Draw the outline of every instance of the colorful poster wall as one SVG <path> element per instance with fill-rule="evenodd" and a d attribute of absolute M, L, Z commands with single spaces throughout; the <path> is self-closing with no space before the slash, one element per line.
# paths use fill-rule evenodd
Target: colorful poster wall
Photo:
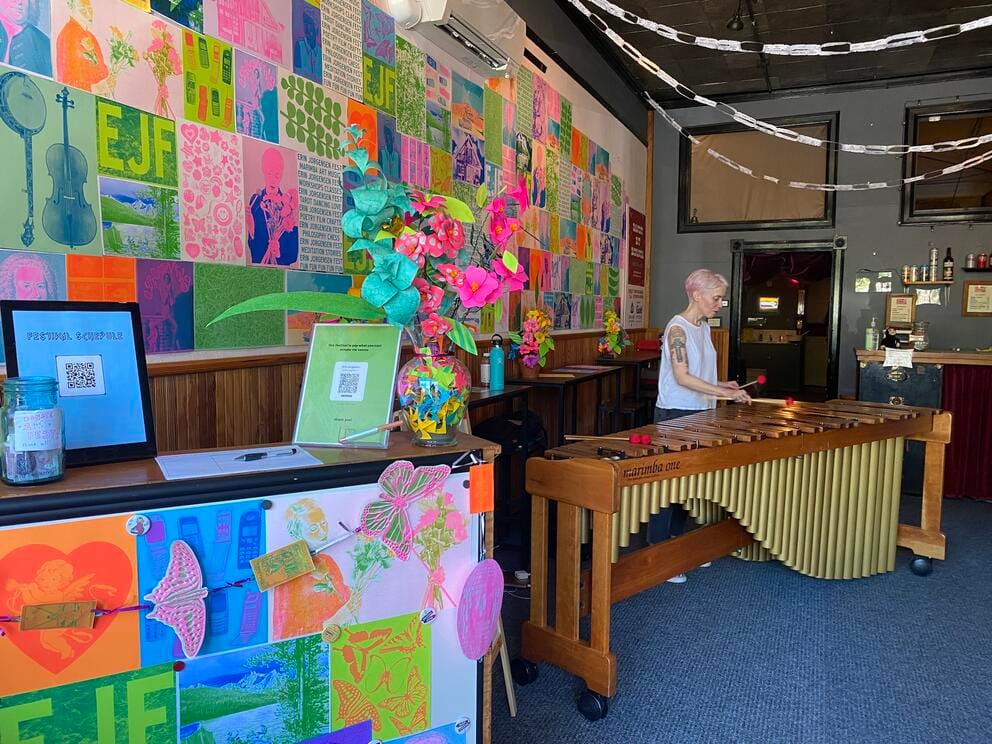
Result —
<path fill-rule="evenodd" d="M 213 326 L 193 312 L 224 309 L 211 297 L 190 264 L 223 264 L 244 270 L 246 287 L 286 286 L 285 275 L 278 280 L 254 272 L 300 270 L 336 276 L 346 282 L 369 271 L 372 258 L 360 251 L 348 254 L 339 221 L 348 204 L 344 128 L 354 123 L 366 130 L 362 141 L 390 181 L 472 201 L 481 185 L 491 197 L 524 182 L 531 204 L 515 249 L 532 251 L 538 273 L 523 291 L 506 296 L 507 307 L 536 306 L 552 291 L 556 305 L 581 308 L 612 307 L 640 268 L 636 254 L 627 263 L 626 206 L 640 207 L 641 187 L 628 191 L 638 161 L 602 112 L 552 63 L 543 74 L 526 62 L 511 79 L 484 80 L 413 32 L 400 31 L 379 0 L 35 0 L 12 5 L 0 48 L 0 153 L 9 167 L 0 189 L 7 217 L 0 226 L 0 246 L 8 251 L 50 255 L 20 261 L 18 272 L 28 275 L 15 294 L 94 299 L 140 298 L 148 354 L 244 347 L 254 338 L 232 320 Z M 592 282 L 554 281 L 570 273 L 549 263 L 550 254 L 590 261 Z M 595 314 L 560 311 L 559 329 L 599 327 Z M 486 334 L 499 323 L 514 328 L 516 315 L 487 313 L 478 318 L 478 332 Z M 288 321 L 283 313 L 256 342 L 283 344 L 274 331 Z M 59 289 L 49 275 L 67 277 Z"/>

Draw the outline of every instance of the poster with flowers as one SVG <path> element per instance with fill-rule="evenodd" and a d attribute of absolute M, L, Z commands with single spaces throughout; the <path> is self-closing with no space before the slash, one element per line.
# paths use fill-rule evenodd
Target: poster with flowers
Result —
<path fill-rule="evenodd" d="M 150 22 L 147 14 L 119 3 L 89 2 L 82 0 L 52 0 L 52 26 L 54 34 L 55 78 L 61 82 L 165 117 L 176 118 L 183 110 L 180 27 L 158 17 Z"/>

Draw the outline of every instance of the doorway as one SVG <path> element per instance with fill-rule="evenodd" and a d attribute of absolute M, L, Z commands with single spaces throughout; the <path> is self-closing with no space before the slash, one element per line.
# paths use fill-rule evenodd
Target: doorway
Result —
<path fill-rule="evenodd" d="M 731 375 L 733 379 L 751 381 L 763 374 L 766 383 L 758 387 L 757 397 L 821 401 L 836 397 L 839 357 L 839 328 L 844 238 L 829 241 L 733 242 L 733 273 L 731 293 Z"/>

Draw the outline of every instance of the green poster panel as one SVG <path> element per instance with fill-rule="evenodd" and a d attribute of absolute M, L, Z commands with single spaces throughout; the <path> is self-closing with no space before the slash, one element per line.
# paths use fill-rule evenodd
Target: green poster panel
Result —
<path fill-rule="evenodd" d="M 97 103 L 98 166 L 100 174 L 164 186 L 178 187 L 176 140 L 176 130 L 174 121 L 101 98 Z"/>
<path fill-rule="evenodd" d="M 285 311 L 254 312 L 232 317 L 208 326 L 213 319 L 232 306 L 255 296 L 285 291 L 286 272 L 267 268 L 254 268 L 219 264 L 197 263 L 194 268 L 194 340 L 196 349 L 241 348 L 267 346 L 282 346 L 285 342 Z"/>
<path fill-rule="evenodd" d="M 102 253 L 97 175 L 95 99 L 92 95 L 0 65 L 0 109 L 5 126 L 0 126 L 0 159 L 5 165 L 0 191 L 0 201 L 4 206 L 4 218 L 0 223 L 0 246 L 11 249 L 23 248 L 35 251 L 68 252 L 98 255 Z"/>
<path fill-rule="evenodd" d="M 5 698 L 0 706 L 0 741 L 4 744 L 61 744 L 89 742 L 142 742 L 146 744 L 173 744 L 177 741 L 176 676 L 172 663 L 169 663 L 46 690 Z"/>

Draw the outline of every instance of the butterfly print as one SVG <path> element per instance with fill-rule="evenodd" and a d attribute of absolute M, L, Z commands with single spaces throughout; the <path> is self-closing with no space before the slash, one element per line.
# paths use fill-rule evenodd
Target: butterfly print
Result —
<path fill-rule="evenodd" d="M 371 720 L 373 731 L 381 729 L 381 720 L 378 710 L 361 692 L 355 685 L 343 680 L 333 680 L 332 686 L 336 695 L 333 699 L 337 701 L 338 707 L 337 717 L 343 721 L 345 726 L 348 726 Z"/>
<path fill-rule="evenodd" d="M 203 586 L 202 573 L 197 559 L 189 545 L 184 540 L 177 540 L 171 544 L 169 564 L 163 577 L 156 586 L 144 599 L 155 603 L 155 608 L 146 616 L 173 629 L 179 639 L 184 655 L 188 658 L 196 656 L 204 642 L 206 627 L 206 612 L 204 600 L 209 591 Z"/>
<path fill-rule="evenodd" d="M 382 499 L 370 502 L 363 510 L 361 521 L 361 531 L 368 536 L 379 538 L 398 559 L 404 561 L 408 559 L 412 548 L 413 531 L 405 508 L 414 501 L 434 493 L 450 474 L 450 467 L 446 465 L 415 468 L 409 461 L 395 461 L 384 471 L 378 482 L 383 492 Z"/>

